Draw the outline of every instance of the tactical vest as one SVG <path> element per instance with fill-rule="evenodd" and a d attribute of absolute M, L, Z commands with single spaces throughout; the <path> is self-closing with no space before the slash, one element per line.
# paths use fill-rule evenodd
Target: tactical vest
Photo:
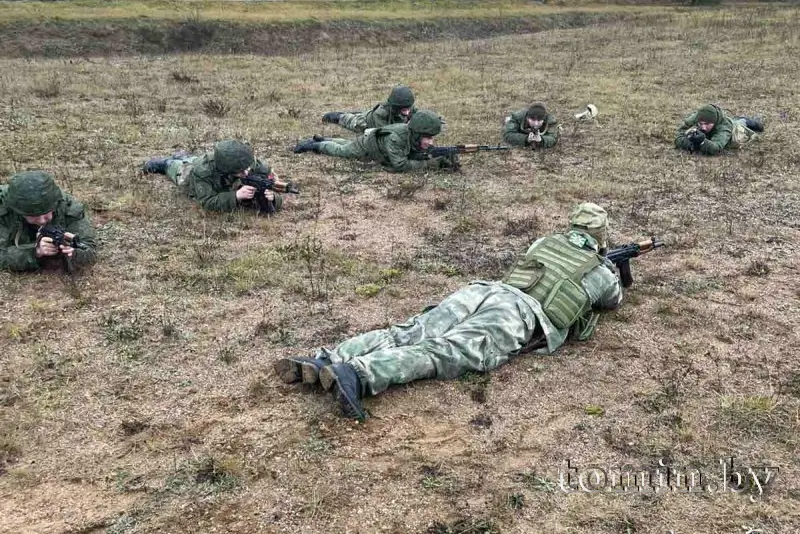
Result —
<path fill-rule="evenodd" d="M 573 232 L 568 234 L 558 234 L 545 237 L 541 242 L 530 248 L 525 256 L 519 260 L 503 282 L 520 289 L 541 303 L 543 310 L 552 323 L 559 329 L 569 328 L 591 308 L 591 303 L 588 295 L 581 284 L 583 276 L 602 263 L 595 252 L 582 248 L 588 243 L 588 239 L 579 233 Z"/>

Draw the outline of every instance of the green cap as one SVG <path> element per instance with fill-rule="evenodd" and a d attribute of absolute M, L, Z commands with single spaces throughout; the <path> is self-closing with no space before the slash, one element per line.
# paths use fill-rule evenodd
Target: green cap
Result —
<path fill-rule="evenodd" d="M 576 209 L 570 214 L 570 228 L 585 232 L 597 240 L 601 248 L 607 247 L 608 229 L 608 219 L 607 212 L 599 205 L 589 202 L 585 202 L 578 205 Z"/>
<path fill-rule="evenodd" d="M 10 180 L 6 195 L 6 205 L 15 212 L 24 216 L 39 216 L 55 210 L 56 206 L 63 197 L 62 192 L 55 182 L 51 174 L 41 170 L 16 173 Z"/>
<path fill-rule="evenodd" d="M 442 126 L 442 121 L 440 117 L 431 111 L 427 110 L 420 110 L 415 113 L 409 121 L 408 126 L 413 134 L 423 136 L 436 136 L 441 132 Z"/>
<path fill-rule="evenodd" d="M 415 97 L 410 87 L 402 85 L 393 88 L 388 98 L 388 102 L 392 107 L 401 108 L 408 108 L 412 107 L 415 101 Z"/>
<path fill-rule="evenodd" d="M 534 102 L 528 109 L 526 115 L 527 118 L 532 118 L 536 120 L 546 120 L 547 113 L 544 103 L 540 102 Z"/>
<path fill-rule="evenodd" d="M 720 122 L 719 117 L 719 111 L 717 107 L 711 104 L 709 104 L 700 108 L 697 112 L 696 118 L 697 122 L 703 122 L 717 124 Z"/>
<path fill-rule="evenodd" d="M 216 143 L 214 150 L 214 157 L 216 170 L 225 175 L 235 174 L 244 170 L 253 165 L 254 161 L 254 153 L 251 147 L 237 140 L 226 140 Z"/>

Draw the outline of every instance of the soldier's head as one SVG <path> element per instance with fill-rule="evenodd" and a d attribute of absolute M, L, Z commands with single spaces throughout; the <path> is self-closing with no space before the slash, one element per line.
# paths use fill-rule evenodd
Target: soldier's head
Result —
<path fill-rule="evenodd" d="M 53 217 L 53 213 L 63 196 L 61 191 L 50 174 L 44 171 L 38 170 L 18 173 L 12 176 L 7 189 L 6 200 L 7 207 L 24 218 L 30 224 L 37 226 L 43 226 L 49 223 Z"/>
<path fill-rule="evenodd" d="M 412 134 L 412 143 L 423 151 L 433 145 L 433 137 L 439 134 L 442 128 L 442 118 L 431 111 L 427 110 L 421 110 L 414 113 L 408 124 L 408 128 Z"/>
<path fill-rule="evenodd" d="M 217 143 L 214 148 L 214 163 L 217 171 L 224 175 L 237 175 L 242 174 L 254 164 L 254 152 L 250 146 L 236 140 L 225 140 Z"/>
<path fill-rule="evenodd" d="M 600 251 L 606 249 L 608 245 L 608 217 L 606 211 L 599 205 L 589 202 L 585 202 L 578 205 L 570 215 L 570 229 L 585 233 L 596 240 Z"/>
<path fill-rule="evenodd" d="M 720 114 L 720 110 L 714 105 L 709 104 L 700 108 L 697 112 L 697 128 L 707 134 L 714 129 L 715 125 L 719 123 L 721 119 Z"/>
<path fill-rule="evenodd" d="M 547 114 L 545 104 L 541 102 L 534 102 L 528 109 L 526 113 L 526 120 L 528 127 L 536 130 L 540 129 L 546 120 Z"/>
<path fill-rule="evenodd" d="M 415 101 L 415 97 L 410 87 L 404 85 L 400 85 L 393 88 L 388 98 L 388 102 L 394 113 L 403 117 L 406 123 L 410 120 L 412 113 L 412 109 Z"/>

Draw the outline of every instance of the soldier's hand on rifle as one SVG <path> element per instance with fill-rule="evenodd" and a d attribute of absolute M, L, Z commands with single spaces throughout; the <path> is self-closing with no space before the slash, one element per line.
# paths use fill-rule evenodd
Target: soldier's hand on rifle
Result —
<path fill-rule="evenodd" d="M 703 132 L 698 129 L 695 129 L 689 133 L 688 138 L 694 147 L 698 147 L 706 140 L 706 136 Z"/>
<path fill-rule="evenodd" d="M 538 131 L 533 132 L 533 131 L 528 134 L 527 141 L 529 145 L 535 144 L 539 144 L 542 140 L 541 135 Z"/>
<path fill-rule="evenodd" d="M 252 186 L 241 186 L 236 192 L 236 199 L 241 201 L 242 200 L 249 200 L 254 197 L 256 192 L 256 188 Z"/>
<path fill-rule="evenodd" d="M 75 249 L 71 246 L 67 244 L 63 244 L 59 246 L 60 252 L 68 257 L 72 257 Z M 75 236 L 74 234 L 65 231 L 64 235 L 65 241 L 72 243 Z"/>
<path fill-rule="evenodd" d="M 35 253 L 36 257 L 55 256 L 60 252 L 59 248 L 54 244 L 51 238 L 47 237 L 42 237 L 38 242 L 35 249 Z"/>
<path fill-rule="evenodd" d="M 269 190 L 265 190 L 264 192 L 264 196 L 267 200 L 272 201 L 274 201 L 275 197 L 275 195 L 273 191 Z"/>

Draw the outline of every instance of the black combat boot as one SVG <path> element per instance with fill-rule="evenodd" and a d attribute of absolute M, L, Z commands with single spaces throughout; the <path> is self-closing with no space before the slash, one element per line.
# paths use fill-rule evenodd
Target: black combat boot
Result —
<path fill-rule="evenodd" d="M 361 384 L 358 376 L 354 368 L 345 362 L 324 367 L 320 371 L 319 376 L 320 382 L 326 390 L 331 390 L 334 397 L 339 403 L 342 410 L 343 415 L 348 418 L 364 421 L 367 415 L 363 408 L 361 401 Z"/>
<path fill-rule="evenodd" d="M 294 153 L 317 152 L 319 148 L 320 142 L 316 141 L 312 138 L 301 142 L 294 147 L 293 151 Z"/>
<path fill-rule="evenodd" d="M 305 384 L 314 384 L 318 382 L 320 370 L 324 367 L 331 364 L 330 360 L 305 357 L 296 357 L 292 358 L 283 358 L 277 361 L 274 365 L 275 372 L 282 381 L 287 384 L 301 381 Z"/>
<path fill-rule="evenodd" d="M 764 119 L 763 115 L 756 115 L 751 118 L 746 119 L 746 126 L 750 129 L 754 131 L 759 133 L 763 132 L 765 128 Z"/>
<path fill-rule="evenodd" d="M 144 173 L 149 173 L 166 174 L 168 162 L 170 161 L 170 158 L 154 158 L 147 161 L 143 164 L 142 169 Z"/>
<path fill-rule="evenodd" d="M 343 112 L 329 112 L 324 114 L 322 118 L 322 123 L 338 124 L 340 118 L 343 114 Z"/>

